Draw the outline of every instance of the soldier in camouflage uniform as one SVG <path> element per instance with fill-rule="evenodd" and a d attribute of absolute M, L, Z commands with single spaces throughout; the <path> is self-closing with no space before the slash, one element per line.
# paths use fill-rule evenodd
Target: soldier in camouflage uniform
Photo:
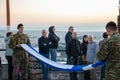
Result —
<path fill-rule="evenodd" d="M 117 32 L 117 27 L 115 23 L 114 22 L 110 22 L 106 25 L 106 29 L 107 33 L 110 37 L 107 41 L 103 43 L 102 47 L 101 47 L 99 52 L 97 53 L 97 57 L 99 60 L 103 60 L 106 59 L 106 63 L 105 74 L 105 78 L 103 79 L 108 80 L 120 80 L 120 34 L 118 33 Z"/>
<path fill-rule="evenodd" d="M 13 55 L 13 79 L 11 80 L 17 80 L 18 78 L 18 68 L 19 66 L 22 70 L 22 76 L 23 80 L 26 80 L 27 66 L 28 68 L 27 63 L 28 65 L 27 60 L 28 62 L 27 57 L 25 50 L 20 47 L 20 44 L 30 44 L 30 41 L 27 35 L 23 33 L 23 27 L 24 29 L 23 24 L 18 24 L 18 28 L 17 26 L 18 32 L 12 36 L 10 41 L 9 46 L 14 50 Z"/>

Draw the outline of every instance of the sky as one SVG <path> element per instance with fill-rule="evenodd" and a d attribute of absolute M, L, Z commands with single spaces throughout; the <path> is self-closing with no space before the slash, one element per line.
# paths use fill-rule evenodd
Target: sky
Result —
<path fill-rule="evenodd" d="M 52 24 L 90 24 L 105 23 L 109 21 L 117 21 L 118 9 L 118 0 L 10 0 L 11 19 L 11 24 L 13 25 L 17 25 L 18 23 L 22 23 L 30 25 Z M 6 25 L 6 0 L 0 0 L 0 25 Z"/>

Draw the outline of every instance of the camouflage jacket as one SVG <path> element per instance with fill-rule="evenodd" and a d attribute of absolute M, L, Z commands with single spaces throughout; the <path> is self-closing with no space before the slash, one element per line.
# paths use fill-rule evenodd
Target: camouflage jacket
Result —
<path fill-rule="evenodd" d="M 104 43 L 103 44 L 98 53 L 97 52 L 97 56 L 98 60 L 101 60 L 106 59 L 106 63 L 105 76 L 105 80 L 120 80 L 120 34 L 119 33 L 115 33 L 110 37 L 112 38 L 110 38 Z"/>
<path fill-rule="evenodd" d="M 17 47 L 16 49 L 16 45 L 19 44 L 30 44 L 30 41 L 27 35 L 25 34 L 19 35 L 18 31 L 17 33 L 12 36 L 9 44 L 9 47 L 15 50 L 18 49 Z M 20 49 L 21 48 L 19 48 L 19 49 Z"/>

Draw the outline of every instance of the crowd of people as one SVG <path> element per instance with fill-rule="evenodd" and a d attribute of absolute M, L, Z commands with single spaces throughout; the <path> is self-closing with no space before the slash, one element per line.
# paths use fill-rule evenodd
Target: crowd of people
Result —
<path fill-rule="evenodd" d="M 71 25 L 68 29 L 68 31 L 65 36 L 65 41 L 66 45 L 65 48 L 67 57 L 67 61 L 66 64 L 75 65 L 87 65 L 92 64 L 98 61 L 102 60 L 106 60 L 106 65 L 102 66 L 101 69 L 101 79 L 99 80 L 120 80 L 120 35 L 117 31 L 117 27 L 115 23 L 111 21 L 106 24 L 106 32 L 103 33 L 103 37 L 104 39 L 99 42 L 99 44 L 94 41 L 94 36 L 92 35 L 84 35 L 83 38 L 82 42 L 79 41 L 77 32 L 74 31 L 74 27 L 72 26 Z M 6 55 L 5 55 L 8 62 L 8 79 L 11 80 L 17 80 L 19 79 L 18 72 L 18 68 L 22 70 L 22 80 L 27 80 L 27 75 L 28 66 L 27 68 L 28 62 L 28 56 L 26 52 L 23 48 L 21 48 L 20 44 L 26 44 L 31 45 L 29 37 L 25 34 L 24 33 L 24 25 L 19 23 L 17 27 L 18 31 L 15 35 L 11 32 L 6 33 L 5 44 L 6 42 Z M 42 35 L 38 40 L 38 46 L 40 54 L 44 55 L 43 56 L 56 62 L 57 53 L 56 51 L 58 47 L 60 38 L 56 35 L 55 26 L 50 26 L 49 29 L 49 34 L 47 34 L 47 32 L 44 28 L 41 33 Z M 84 76 L 84 80 L 98 80 L 98 76 L 96 72 L 96 69 L 94 69 L 87 71 L 83 71 Z M 48 67 L 46 64 L 42 64 L 43 79 L 45 80 L 49 80 L 48 75 Z M 77 77 L 77 72 L 70 72 L 70 80 L 78 80 Z M 109 35 L 109 39 L 108 37 Z"/>

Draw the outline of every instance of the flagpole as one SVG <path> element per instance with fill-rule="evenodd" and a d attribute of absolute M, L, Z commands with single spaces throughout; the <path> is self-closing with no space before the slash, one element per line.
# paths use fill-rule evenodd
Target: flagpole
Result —
<path fill-rule="evenodd" d="M 7 20 L 6 18 L 7 22 L 7 32 L 11 31 L 10 30 L 10 7 L 9 0 L 6 0 L 6 14 L 7 18 L 6 16 Z"/>

